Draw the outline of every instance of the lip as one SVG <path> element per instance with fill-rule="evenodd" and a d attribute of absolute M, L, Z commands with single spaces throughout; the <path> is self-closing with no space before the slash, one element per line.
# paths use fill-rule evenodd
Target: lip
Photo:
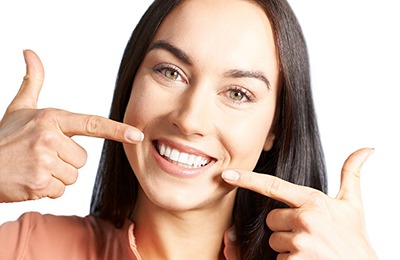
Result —
<path fill-rule="evenodd" d="M 152 153 L 154 158 L 162 170 L 169 174 L 177 177 L 186 178 L 193 178 L 198 176 L 202 174 L 208 170 L 216 161 L 216 159 L 206 154 L 199 150 L 192 147 L 165 140 L 156 140 L 152 142 Z M 207 165 L 197 168 L 188 168 L 175 164 L 161 156 L 157 150 L 156 146 L 157 146 L 158 141 L 172 148 L 174 148 L 182 152 L 204 157 L 209 159 L 211 161 Z"/>

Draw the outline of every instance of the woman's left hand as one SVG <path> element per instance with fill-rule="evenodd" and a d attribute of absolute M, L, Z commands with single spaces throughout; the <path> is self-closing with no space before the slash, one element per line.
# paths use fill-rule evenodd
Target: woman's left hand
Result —
<path fill-rule="evenodd" d="M 371 153 L 373 149 L 360 149 L 349 156 L 342 169 L 340 190 L 335 199 L 315 189 L 293 184 L 273 176 L 248 172 L 232 170 L 224 171 L 222 176 L 229 184 L 251 190 L 287 204 L 291 208 L 273 209 L 267 216 L 266 223 L 273 232 L 269 241 L 271 248 L 279 253 L 278 259 L 378 259 L 369 241 L 366 231 L 360 185 L 360 169 Z"/>

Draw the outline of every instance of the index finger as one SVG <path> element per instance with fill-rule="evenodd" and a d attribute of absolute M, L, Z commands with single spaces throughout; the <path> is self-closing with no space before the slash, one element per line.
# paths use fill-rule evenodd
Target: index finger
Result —
<path fill-rule="evenodd" d="M 235 186 L 240 187 L 254 191 L 262 195 L 266 196 L 284 203 L 293 208 L 300 207 L 306 203 L 310 194 L 315 191 L 308 187 L 297 185 L 281 179 L 277 177 L 270 175 L 251 172 L 242 171 L 234 170 L 227 170 L 222 173 L 222 178 L 230 184 Z"/>
<path fill-rule="evenodd" d="M 142 132 L 136 128 L 126 124 L 122 123 L 106 118 L 100 116 L 92 115 L 88 115 L 68 112 L 64 111 L 67 114 L 57 118 L 57 123 L 61 131 L 65 134 L 69 136 L 79 135 L 103 138 L 120 142 L 127 143 L 136 143 L 140 142 L 145 138 Z"/>

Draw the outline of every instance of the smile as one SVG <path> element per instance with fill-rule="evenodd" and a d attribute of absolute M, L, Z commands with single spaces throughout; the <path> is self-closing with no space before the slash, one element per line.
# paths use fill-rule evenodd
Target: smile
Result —
<path fill-rule="evenodd" d="M 179 166 L 192 169 L 193 168 L 200 168 L 205 166 L 210 163 L 211 159 L 206 157 L 193 154 L 186 153 L 170 147 L 165 144 L 161 143 L 157 143 L 157 149 L 160 155 L 169 161 Z"/>

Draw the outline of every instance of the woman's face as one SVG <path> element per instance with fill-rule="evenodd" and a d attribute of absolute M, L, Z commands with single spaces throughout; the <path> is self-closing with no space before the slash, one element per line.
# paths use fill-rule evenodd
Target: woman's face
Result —
<path fill-rule="evenodd" d="M 223 169 L 232 168 L 251 170 L 255 167 L 261 151 L 271 149 L 274 137 L 271 127 L 276 106 L 278 86 L 278 65 L 272 31 L 267 17 L 261 8 L 247 1 L 231 1 L 200 0 L 185 2 L 168 15 L 158 30 L 136 75 L 124 121 L 142 130 L 146 139 L 139 145 L 124 145 L 125 151 L 131 165 L 138 179 L 146 198 L 157 206 L 172 210 L 187 210 L 213 206 L 233 201 L 234 195 L 233 188 L 226 184 L 220 176 Z"/>

